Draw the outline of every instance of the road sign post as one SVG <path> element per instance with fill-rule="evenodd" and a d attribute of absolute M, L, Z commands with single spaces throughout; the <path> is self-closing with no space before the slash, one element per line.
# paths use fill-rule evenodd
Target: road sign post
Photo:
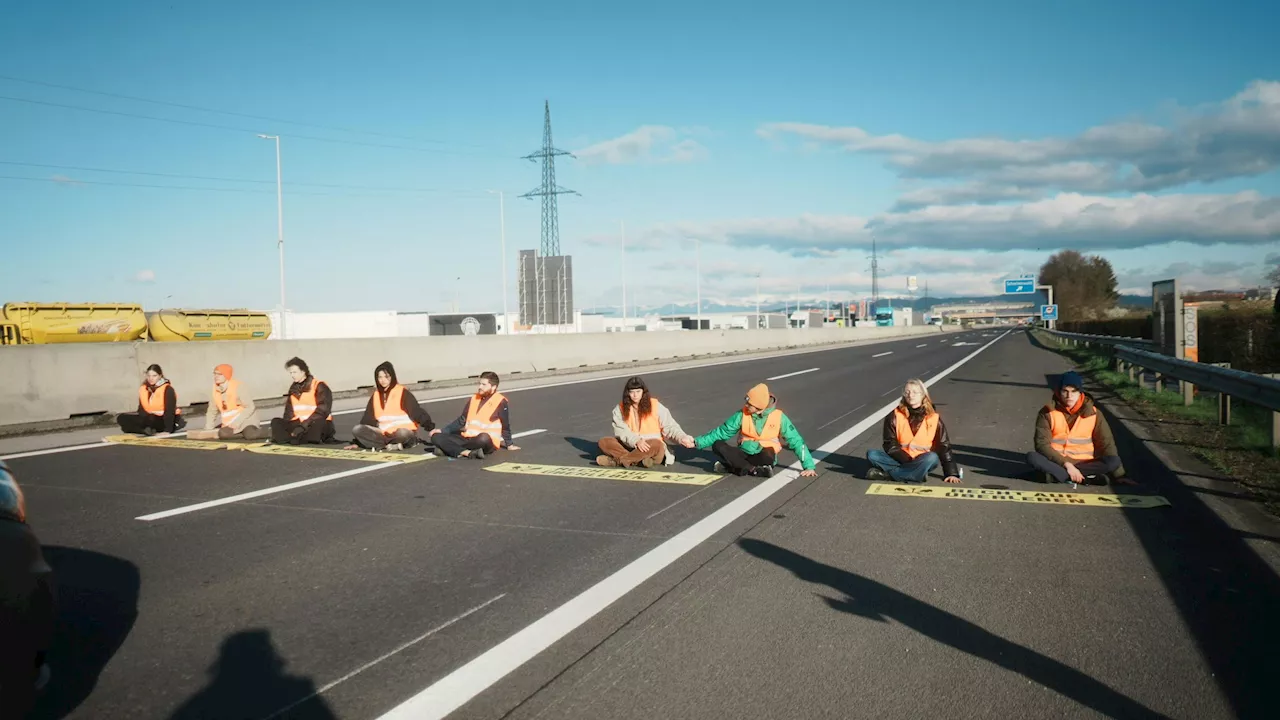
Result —
<path fill-rule="evenodd" d="M 1040 306 L 1040 315 L 1042 320 L 1047 322 L 1052 321 L 1056 321 L 1058 317 L 1058 306 L 1055 304 L 1048 304 Z"/>

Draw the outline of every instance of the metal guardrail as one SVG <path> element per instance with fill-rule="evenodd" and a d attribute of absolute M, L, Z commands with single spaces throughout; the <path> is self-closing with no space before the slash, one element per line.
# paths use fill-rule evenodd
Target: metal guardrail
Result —
<path fill-rule="evenodd" d="M 1091 344 L 1098 344 L 1111 347 L 1124 346 L 1139 348 L 1156 348 L 1155 341 L 1138 338 L 1111 336 L 1094 335 L 1064 332 L 1055 330 L 1042 330 L 1056 337 Z"/>

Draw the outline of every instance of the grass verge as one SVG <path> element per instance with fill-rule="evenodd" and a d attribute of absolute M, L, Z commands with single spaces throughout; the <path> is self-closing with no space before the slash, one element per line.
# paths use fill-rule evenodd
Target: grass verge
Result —
<path fill-rule="evenodd" d="M 1061 345 L 1051 336 L 1037 333 L 1042 343 L 1071 359 L 1079 371 L 1116 394 L 1146 418 L 1160 425 L 1163 436 L 1183 447 L 1218 471 L 1233 479 L 1244 489 L 1263 503 L 1271 514 L 1280 516 L 1280 460 L 1271 447 L 1271 411 L 1235 400 L 1232 405 L 1231 425 L 1225 426 L 1218 424 L 1218 401 L 1216 395 L 1198 395 L 1191 406 L 1186 406 L 1175 382 L 1172 391 L 1157 392 L 1129 380 L 1127 374 L 1112 370 L 1109 356 L 1098 350 Z"/>

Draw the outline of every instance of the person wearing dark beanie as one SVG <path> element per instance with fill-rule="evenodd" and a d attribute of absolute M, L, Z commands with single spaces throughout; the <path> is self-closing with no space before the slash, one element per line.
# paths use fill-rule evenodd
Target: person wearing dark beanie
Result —
<path fill-rule="evenodd" d="M 1121 479 L 1124 473 L 1112 433 L 1104 417 L 1097 409 L 1092 399 L 1084 393 L 1082 377 L 1076 371 L 1067 371 L 1059 377 L 1053 399 L 1039 411 L 1034 436 L 1034 450 L 1028 453 L 1027 460 L 1043 482 L 1106 485 L 1110 482 L 1134 484 Z"/>

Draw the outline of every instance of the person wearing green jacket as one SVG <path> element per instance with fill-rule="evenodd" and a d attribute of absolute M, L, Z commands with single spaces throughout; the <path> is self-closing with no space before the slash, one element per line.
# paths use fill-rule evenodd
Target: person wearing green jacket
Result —
<path fill-rule="evenodd" d="M 816 463 L 808 449 L 803 438 L 786 415 L 776 407 L 776 398 L 771 395 L 767 386 L 761 382 L 747 393 L 744 407 L 726 420 L 724 424 L 697 438 L 685 438 L 682 443 L 686 448 L 711 449 L 720 460 L 714 465 L 717 473 L 731 472 L 740 476 L 771 477 L 784 440 L 801 462 L 803 470 L 799 475 L 807 477 L 816 476 Z M 739 441 L 736 447 L 728 442 L 735 438 Z"/>

